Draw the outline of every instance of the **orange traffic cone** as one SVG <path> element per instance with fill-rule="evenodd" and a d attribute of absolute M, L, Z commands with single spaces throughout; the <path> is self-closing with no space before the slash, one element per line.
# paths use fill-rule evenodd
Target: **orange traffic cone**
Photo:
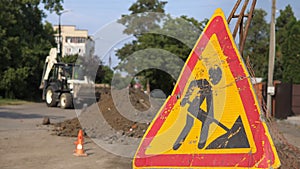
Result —
<path fill-rule="evenodd" d="M 80 130 L 78 134 L 78 139 L 76 144 L 76 148 L 73 154 L 74 155 L 80 157 L 85 157 L 88 155 L 84 152 L 83 143 L 83 139 L 82 130 Z M 81 134 L 81 138 L 80 136 Z"/>
<path fill-rule="evenodd" d="M 83 143 L 84 142 L 83 137 L 83 131 L 80 129 L 78 133 L 77 139 L 78 140 L 74 142 L 74 143 L 76 146 L 81 138 Z"/>

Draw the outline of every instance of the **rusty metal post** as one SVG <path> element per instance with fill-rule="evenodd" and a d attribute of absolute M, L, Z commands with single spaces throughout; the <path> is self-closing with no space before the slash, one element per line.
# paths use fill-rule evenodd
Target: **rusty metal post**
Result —
<path fill-rule="evenodd" d="M 244 23 L 243 25 L 244 21 L 244 17 L 242 17 L 241 20 L 239 27 L 239 50 L 241 55 L 242 55 L 242 52 L 244 51 L 240 50 L 240 47 L 243 42 L 242 41 L 244 38 L 243 39 L 244 35 Z"/>
<path fill-rule="evenodd" d="M 235 26 L 234 30 L 232 34 L 234 38 L 235 38 L 239 27 L 241 23 L 244 16 L 245 11 L 247 6 L 249 2 L 249 0 L 245 0 L 245 1 L 239 15 L 238 16 L 238 20 Z"/>
<path fill-rule="evenodd" d="M 230 14 L 227 20 L 228 25 L 233 17 L 234 17 L 235 13 L 241 2 L 241 0 L 238 0 L 235 5 Z"/>
<path fill-rule="evenodd" d="M 257 0 L 253 0 L 250 9 L 249 14 L 245 14 L 245 12 L 249 3 L 249 0 L 245 0 L 241 10 L 239 14 L 237 15 L 235 15 L 236 12 L 238 8 L 242 1 L 243 0 L 237 0 L 237 1 L 229 16 L 227 20 L 227 21 L 229 25 L 233 17 L 234 18 L 238 18 L 237 22 L 236 22 L 234 30 L 232 34 L 234 39 L 235 39 L 238 31 L 239 29 L 239 50 L 241 55 L 243 55 L 243 51 L 244 49 L 245 43 L 250 25 L 253 16 L 253 12 L 256 5 Z M 244 27 L 244 19 L 245 17 L 249 17 L 247 19 L 246 25 Z"/>
<path fill-rule="evenodd" d="M 244 49 L 245 44 L 248 33 L 249 28 L 251 23 L 252 17 L 253 19 L 253 14 L 256 4 L 257 0 L 253 0 L 252 3 L 249 13 L 247 16 L 248 17 L 247 20 L 244 30 L 243 39 L 242 39 L 240 44 L 239 45 L 240 48 L 239 49 L 241 53 L 241 55 L 243 55 L 242 53 Z"/>

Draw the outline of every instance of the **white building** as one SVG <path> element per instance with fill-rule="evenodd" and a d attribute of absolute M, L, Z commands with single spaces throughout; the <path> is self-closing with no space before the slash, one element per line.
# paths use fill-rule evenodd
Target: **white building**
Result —
<path fill-rule="evenodd" d="M 73 55 L 77 54 L 81 56 L 83 56 L 86 52 L 86 44 L 88 37 L 88 32 L 89 31 L 85 30 L 76 29 L 76 27 L 71 25 L 61 25 L 62 47 L 63 45 L 62 52 L 62 57 L 69 55 Z M 56 31 L 55 38 L 58 45 L 58 53 L 59 51 L 59 47 L 60 47 L 58 42 L 58 25 L 55 25 L 54 27 L 54 31 Z"/>

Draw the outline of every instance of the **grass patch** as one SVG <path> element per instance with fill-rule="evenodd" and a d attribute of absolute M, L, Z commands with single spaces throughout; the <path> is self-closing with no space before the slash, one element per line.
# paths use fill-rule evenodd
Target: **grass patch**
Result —
<path fill-rule="evenodd" d="M 7 105 L 19 105 L 27 103 L 30 103 L 28 101 L 15 99 L 0 99 L 0 106 Z"/>

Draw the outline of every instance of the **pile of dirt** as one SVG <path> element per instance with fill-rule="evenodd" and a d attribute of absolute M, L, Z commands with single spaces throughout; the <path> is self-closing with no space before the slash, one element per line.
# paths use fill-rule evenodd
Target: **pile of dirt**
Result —
<path fill-rule="evenodd" d="M 278 154 L 281 164 L 281 165 L 280 169 L 299 169 L 300 167 L 300 158 L 299 153 L 300 155 L 300 149 L 297 147 L 289 143 L 285 137 L 279 132 L 278 123 L 273 119 L 269 119 L 267 122 L 268 127 Z"/>
<path fill-rule="evenodd" d="M 53 131 L 56 133 L 53 133 L 59 136 L 76 137 L 77 137 L 78 133 L 79 130 L 82 129 L 81 125 L 77 117 L 72 119 L 63 121 L 64 122 L 61 122 L 53 124 L 54 127 Z"/>
<path fill-rule="evenodd" d="M 127 136 L 141 138 L 147 128 L 149 123 L 142 123 L 130 120 L 128 117 L 131 115 L 138 116 L 143 116 L 149 112 L 145 112 L 150 108 L 150 103 L 148 95 L 145 94 L 139 90 L 135 89 L 130 89 L 129 94 L 130 104 L 135 108 L 136 112 L 124 112 L 120 112 L 117 107 L 117 105 L 120 105 L 119 102 L 125 102 L 124 100 L 128 95 L 126 90 L 122 91 L 119 91 L 117 100 L 113 98 L 113 96 L 110 92 L 106 92 L 106 93 L 102 95 L 101 99 L 98 104 L 100 111 L 108 125 L 117 131 L 121 131 L 123 133 Z M 150 114 L 153 116 L 157 112 L 150 112 Z M 127 111 L 132 111 L 131 109 Z"/>
<path fill-rule="evenodd" d="M 300 152 L 299 149 L 288 144 L 276 143 L 275 146 L 277 150 L 278 155 L 281 162 L 281 168 L 279 169 L 299 169 L 300 167 L 300 155 L 299 157 Z"/>
<path fill-rule="evenodd" d="M 76 137 L 79 129 L 83 129 L 88 137 L 99 138 L 109 143 L 115 142 L 122 138 L 120 142 L 124 142 L 125 137 L 141 138 L 144 134 L 153 118 L 161 106 L 162 102 L 158 102 L 151 98 L 140 90 L 132 88 L 120 90 L 112 90 L 109 88 L 100 89 L 101 94 L 101 98 L 98 103 L 90 106 L 81 110 L 76 110 L 79 117 L 54 124 L 54 134 L 61 136 L 65 136 Z"/>

